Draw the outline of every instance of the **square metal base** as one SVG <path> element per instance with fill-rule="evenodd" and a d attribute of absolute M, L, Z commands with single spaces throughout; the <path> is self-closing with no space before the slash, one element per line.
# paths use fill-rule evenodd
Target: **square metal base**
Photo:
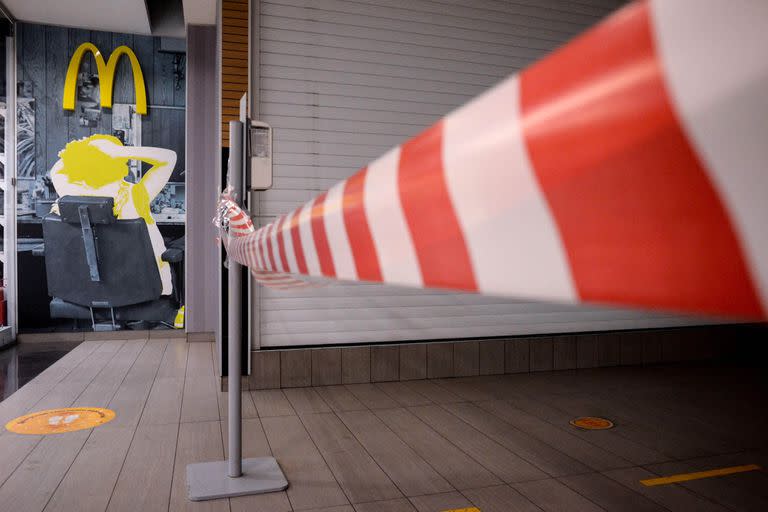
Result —
<path fill-rule="evenodd" d="M 227 460 L 192 464 L 187 465 L 187 487 L 189 500 L 198 501 L 280 491 L 288 488 L 288 483 L 275 458 L 270 457 L 242 459 L 243 476 L 236 478 L 228 477 L 228 464 Z"/>

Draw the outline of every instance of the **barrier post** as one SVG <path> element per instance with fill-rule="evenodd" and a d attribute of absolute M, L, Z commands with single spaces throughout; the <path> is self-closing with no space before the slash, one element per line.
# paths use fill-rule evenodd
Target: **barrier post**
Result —
<path fill-rule="evenodd" d="M 228 477 L 237 478 L 242 475 L 241 433 L 241 378 L 242 370 L 241 366 L 242 348 L 242 265 L 230 258 L 228 264 L 228 343 L 227 347 L 228 363 Z M 229 162 L 228 185 L 232 187 L 236 198 L 243 199 L 243 159 L 238 157 L 243 144 L 243 123 L 230 121 L 230 134 L 231 148 Z"/>
<path fill-rule="evenodd" d="M 241 427 L 242 419 L 241 403 L 242 345 L 242 265 L 230 258 L 228 262 L 228 299 L 227 310 L 228 334 L 227 338 L 228 358 L 228 460 L 191 464 L 187 466 L 187 487 L 189 500 L 198 501 L 279 491 L 287 489 L 288 483 L 274 456 L 242 459 Z M 230 121 L 230 149 L 228 181 L 233 188 L 237 198 L 243 198 L 244 124 L 238 121 Z"/>

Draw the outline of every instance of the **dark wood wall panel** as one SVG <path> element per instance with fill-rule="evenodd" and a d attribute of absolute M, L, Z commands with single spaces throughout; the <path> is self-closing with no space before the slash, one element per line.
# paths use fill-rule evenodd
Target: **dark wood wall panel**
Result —
<path fill-rule="evenodd" d="M 36 163 L 36 170 L 38 174 L 49 169 L 57 159 L 57 154 L 69 140 L 68 122 L 70 115 L 66 114 L 62 107 L 63 91 L 66 73 L 59 73 L 55 66 L 46 66 L 45 85 L 49 95 L 46 102 L 49 107 L 36 106 L 36 116 L 39 111 L 46 117 L 46 124 L 44 132 L 45 138 L 36 142 L 36 147 L 43 150 L 45 154 L 44 160 Z M 45 58 L 52 62 L 69 62 L 69 35 L 67 30 L 63 30 L 59 27 L 47 26 L 45 30 Z M 24 33 L 27 26 L 22 25 L 18 31 Z M 35 95 L 37 98 L 38 92 L 35 88 Z M 59 94 L 54 93 L 61 90 Z"/>
<path fill-rule="evenodd" d="M 16 51 L 20 53 L 17 58 L 20 68 L 17 73 L 19 80 L 32 80 L 36 102 L 42 101 L 38 98 L 39 92 L 46 93 L 47 87 L 45 89 L 47 69 L 45 57 L 46 49 L 44 44 L 45 38 L 45 26 L 30 26 L 28 31 L 19 30 L 19 44 Z M 35 170 L 40 169 L 40 165 L 45 162 L 46 126 L 46 111 L 35 114 Z M 37 83 L 42 84 L 41 88 L 37 88 Z M 41 109 L 36 106 L 36 111 Z"/>
<path fill-rule="evenodd" d="M 185 63 L 182 59 L 179 81 L 174 75 L 174 59 L 180 59 L 176 54 L 161 52 L 161 40 L 157 37 L 86 30 L 34 24 L 20 23 L 18 27 L 18 80 L 31 83 L 35 106 L 35 175 L 40 176 L 47 173 L 58 157 L 58 152 L 70 141 L 98 133 L 112 134 L 112 109 L 102 109 L 98 127 L 80 127 L 76 113 L 62 110 L 62 98 L 66 72 L 71 56 L 81 43 L 90 42 L 97 46 L 106 60 L 117 46 L 126 45 L 134 51 L 142 68 L 149 107 L 148 114 L 142 117 L 142 145 L 170 148 L 177 152 L 177 165 L 173 180 L 183 180 L 182 172 L 185 167 Z M 116 72 L 112 103 L 135 103 L 133 80 L 129 59 L 122 57 Z M 81 63 L 81 71 L 95 73 L 96 65 L 89 54 Z"/>

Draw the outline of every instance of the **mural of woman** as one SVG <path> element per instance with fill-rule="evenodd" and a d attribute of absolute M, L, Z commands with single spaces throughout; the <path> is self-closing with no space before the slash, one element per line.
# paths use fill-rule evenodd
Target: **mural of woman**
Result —
<path fill-rule="evenodd" d="M 114 214 L 119 219 L 143 218 L 146 223 L 162 283 L 162 294 L 167 295 L 172 293 L 171 269 L 168 263 L 161 260 L 161 256 L 166 249 L 162 236 L 150 212 L 150 203 L 163 190 L 171 175 L 177 159 L 174 151 L 161 148 L 124 146 L 119 139 L 110 135 L 98 134 L 68 143 L 59 154 L 59 160 L 51 167 L 50 176 L 59 197 L 70 195 L 112 197 L 114 201 Z M 124 179 L 129 173 L 128 161 L 133 159 L 148 163 L 151 167 L 138 183 L 130 183 Z M 52 213 L 58 213 L 58 204 L 53 204 Z"/>

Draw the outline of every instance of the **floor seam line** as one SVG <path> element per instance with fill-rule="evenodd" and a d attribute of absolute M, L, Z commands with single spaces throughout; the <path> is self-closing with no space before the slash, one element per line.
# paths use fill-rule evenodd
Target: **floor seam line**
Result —
<path fill-rule="evenodd" d="M 179 406 L 179 422 L 177 426 L 177 430 L 173 461 L 171 468 L 171 476 L 169 489 L 167 494 L 168 498 L 167 502 L 168 504 L 167 510 L 170 512 L 171 502 L 173 494 L 173 488 L 176 475 L 176 462 L 178 451 L 180 436 L 180 432 L 182 423 L 181 418 L 183 407 L 186 383 L 186 379 L 189 361 L 189 344 L 186 347 L 186 355 L 184 367 L 184 373 L 181 390 L 182 390 L 181 402 Z"/>

